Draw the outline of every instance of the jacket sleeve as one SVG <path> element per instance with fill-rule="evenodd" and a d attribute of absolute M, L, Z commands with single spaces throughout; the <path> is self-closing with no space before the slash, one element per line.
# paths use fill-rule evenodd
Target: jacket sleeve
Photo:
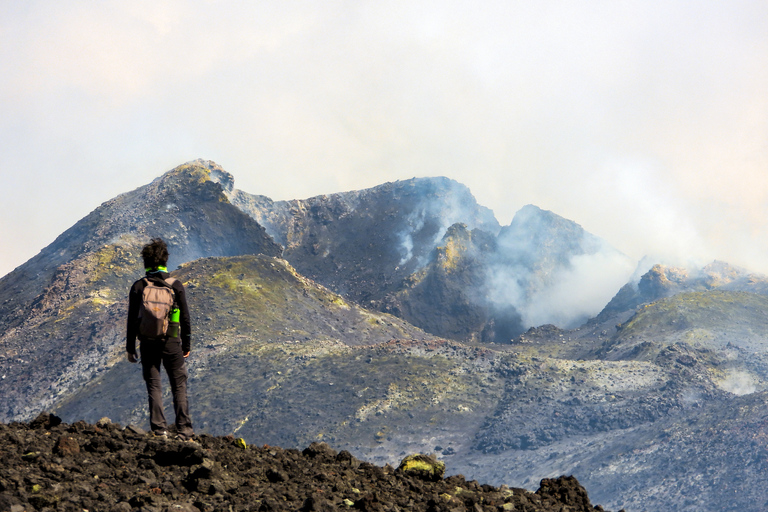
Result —
<path fill-rule="evenodd" d="M 132 354 L 136 354 L 136 340 L 138 332 L 138 319 L 141 300 L 141 296 L 136 283 L 134 284 L 129 293 L 129 300 L 127 320 L 126 341 L 126 351 Z"/>
<path fill-rule="evenodd" d="M 173 287 L 176 293 L 176 298 L 180 313 L 180 334 L 182 345 L 182 351 L 187 354 L 191 349 L 191 322 L 189 310 L 186 298 L 185 289 L 181 282 L 177 280 L 173 285 Z"/>

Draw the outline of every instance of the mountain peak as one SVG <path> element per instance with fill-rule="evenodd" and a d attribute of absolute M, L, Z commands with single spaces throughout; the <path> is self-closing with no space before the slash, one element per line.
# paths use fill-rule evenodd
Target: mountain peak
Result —
<path fill-rule="evenodd" d="M 566 219 L 550 211 L 542 209 L 534 205 L 529 204 L 520 209 L 515 215 L 510 225 L 502 228 L 499 237 L 499 243 L 505 250 L 508 258 L 515 259 L 528 260 L 532 259 L 538 262 L 551 262 L 555 260 L 565 263 L 568 258 L 575 254 L 592 254 L 601 250 L 604 245 L 597 237 L 587 232 L 576 222 Z"/>
<path fill-rule="evenodd" d="M 165 173 L 149 185 L 155 187 L 155 192 L 159 195 L 180 193 L 199 190 L 211 199 L 216 198 L 224 200 L 222 193 L 230 193 L 234 187 L 234 177 L 215 162 L 209 160 L 197 159 L 178 166 Z"/>

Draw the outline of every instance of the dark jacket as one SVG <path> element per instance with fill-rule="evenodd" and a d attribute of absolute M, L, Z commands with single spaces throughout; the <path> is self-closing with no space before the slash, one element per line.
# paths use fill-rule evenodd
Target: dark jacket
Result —
<path fill-rule="evenodd" d="M 142 278 L 132 285 L 129 295 L 129 305 L 127 323 L 126 351 L 132 354 L 136 354 L 136 340 L 138 336 L 139 326 L 139 312 L 142 301 L 142 297 L 145 284 Z M 191 348 L 191 325 L 189 311 L 186 299 L 184 285 L 177 279 L 172 286 L 175 293 L 175 299 L 180 311 L 180 335 L 183 353 L 189 352 Z M 147 272 L 146 277 L 159 277 L 166 280 L 170 275 L 165 272 Z"/>

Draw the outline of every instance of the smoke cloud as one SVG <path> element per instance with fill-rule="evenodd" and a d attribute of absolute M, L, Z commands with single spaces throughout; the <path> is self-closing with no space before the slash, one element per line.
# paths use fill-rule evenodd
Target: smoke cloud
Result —
<path fill-rule="evenodd" d="M 414 2 L 330 1 L 220 3 L 203 0 L 0 2 L 0 136 L 3 185 L 0 192 L 0 276 L 21 264 L 104 201 L 147 183 L 166 170 L 200 157 L 216 161 L 237 178 L 240 189 L 279 200 L 361 189 L 414 176 L 447 176 L 463 183 L 506 224 L 524 204 L 533 203 L 578 222 L 636 261 L 650 253 L 676 258 L 720 259 L 768 273 L 768 64 L 768 3 L 761 0 L 636 2 L 472 2 L 464 0 Z"/>

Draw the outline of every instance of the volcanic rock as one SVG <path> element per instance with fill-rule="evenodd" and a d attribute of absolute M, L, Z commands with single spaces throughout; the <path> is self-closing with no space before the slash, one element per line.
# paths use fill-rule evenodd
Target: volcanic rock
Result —
<path fill-rule="evenodd" d="M 0 424 L 0 448 L 4 461 L 0 471 L 0 510 L 183 511 L 324 511 L 352 509 L 367 511 L 495 511 L 518 510 L 533 512 L 565 511 L 580 512 L 603 510 L 592 506 L 585 490 L 572 476 L 543 480 L 536 494 L 520 488 L 496 487 L 465 480 L 462 475 L 426 478 L 367 463 L 349 465 L 353 458 L 322 443 L 314 443 L 302 452 L 270 446 L 241 448 L 232 437 L 195 436 L 194 441 L 158 440 L 112 423 L 103 427 L 79 422 L 41 428 L 22 423 Z M 85 449 L 64 454 L 59 448 L 62 438 Z M 24 446 L 35 446 L 38 456 L 31 458 L 24 456 Z"/>

